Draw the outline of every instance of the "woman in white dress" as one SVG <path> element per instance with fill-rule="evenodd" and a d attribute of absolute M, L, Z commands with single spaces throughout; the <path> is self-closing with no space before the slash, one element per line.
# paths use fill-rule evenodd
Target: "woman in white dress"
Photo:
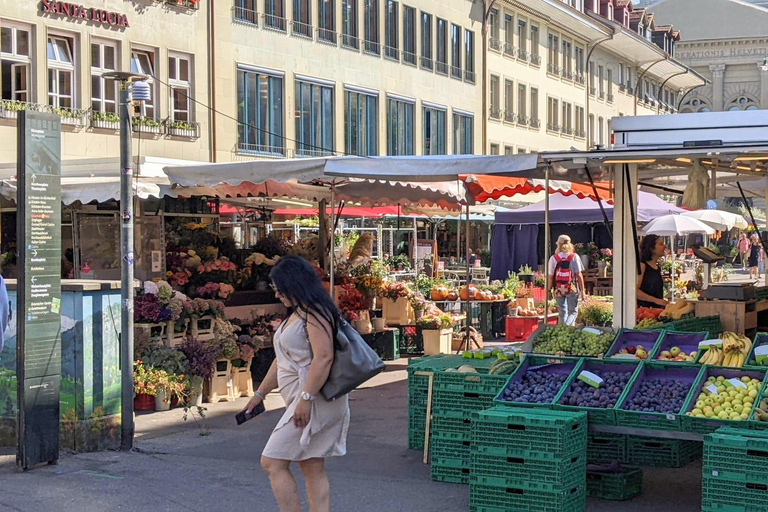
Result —
<path fill-rule="evenodd" d="M 299 257 L 289 256 L 280 259 L 269 274 L 277 298 L 289 309 L 289 314 L 275 333 L 274 342 L 276 357 L 263 381 L 246 407 L 247 413 L 263 401 L 265 396 L 278 386 L 287 408 L 269 439 L 262 454 L 261 464 L 269 478 L 280 512 L 300 512 L 300 502 L 296 483 L 289 469 L 290 463 L 296 461 L 305 480 L 310 512 L 330 512 L 330 491 L 324 464 L 325 457 L 340 456 L 346 454 L 346 439 L 349 422 L 348 395 L 329 402 L 320 395 L 320 390 L 327 380 L 334 355 L 334 341 L 341 319 L 340 314 L 321 282 L 317 274 L 307 261 Z"/>

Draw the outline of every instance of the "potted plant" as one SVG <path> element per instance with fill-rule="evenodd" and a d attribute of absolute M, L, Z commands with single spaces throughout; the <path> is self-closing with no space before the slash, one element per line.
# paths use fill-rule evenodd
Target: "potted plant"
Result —
<path fill-rule="evenodd" d="M 134 361 L 133 377 L 134 385 L 134 410 L 138 411 L 155 409 L 155 401 L 154 397 L 157 393 L 157 379 L 156 370 L 145 365 L 141 359 Z"/>
<path fill-rule="evenodd" d="M 132 121 L 133 131 L 140 132 L 156 134 L 160 133 L 161 123 L 156 120 L 152 118 L 141 116 L 135 116 Z"/>
<path fill-rule="evenodd" d="M 10 100 L 3 100 L 0 104 L 0 112 L 3 118 L 14 119 L 18 118 L 18 112 L 26 110 L 29 105 L 25 102 Z"/>
<path fill-rule="evenodd" d="M 192 138 L 197 138 L 197 125 L 198 124 L 180 120 L 176 120 L 167 122 L 168 132 L 169 135 L 174 136 Z"/>
<path fill-rule="evenodd" d="M 581 260 L 584 269 L 589 268 L 589 246 L 582 243 L 575 243 L 574 246 L 574 250 Z"/>
<path fill-rule="evenodd" d="M 161 373 L 157 375 L 158 381 L 156 392 L 156 410 L 166 410 L 166 405 L 170 407 L 171 399 L 175 397 L 181 402 L 186 392 L 183 386 L 178 385 L 183 380 L 183 376 L 188 373 L 189 369 L 187 357 L 182 351 L 163 345 L 149 347 L 144 355 L 142 361 L 148 367 Z"/>
<path fill-rule="evenodd" d="M 517 275 L 519 280 L 527 284 L 532 284 L 534 280 L 534 271 L 529 265 L 525 265 L 520 267 Z"/>
<path fill-rule="evenodd" d="M 451 352 L 453 328 L 454 321 L 452 315 L 445 313 L 436 313 L 432 314 L 426 314 L 418 320 L 417 326 L 421 328 L 425 355 L 432 355 Z"/>
<path fill-rule="evenodd" d="M 415 319 L 415 315 L 410 298 L 413 293 L 409 286 L 405 282 L 396 281 L 384 283 L 381 287 L 381 300 L 382 315 L 390 325 L 406 325 L 413 324 Z"/>
<path fill-rule="evenodd" d="M 193 406 L 200 406 L 202 403 L 203 387 L 203 383 L 211 378 L 213 374 L 216 362 L 216 352 L 214 348 L 200 340 L 191 336 L 185 339 L 180 348 L 186 357 L 188 362 L 188 373 L 190 377 L 188 380 L 188 403 Z"/>
<path fill-rule="evenodd" d="M 92 111 L 91 114 L 91 127 L 99 129 L 119 130 L 120 126 L 119 125 L 120 119 L 118 115 L 110 112 Z"/>
<path fill-rule="evenodd" d="M 609 302 L 604 301 L 588 300 L 579 306 L 577 318 L 578 322 L 587 326 L 600 326 L 602 327 L 611 326 L 613 322 L 613 304 Z"/>
<path fill-rule="evenodd" d="M 145 291 L 137 295 L 134 301 L 134 321 L 136 331 L 141 329 L 149 331 L 151 339 L 159 343 L 164 337 L 168 322 L 172 317 L 172 313 L 169 308 L 161 306 L 158 295 Z"/>
<path fill-rule="evenodd" d="M 428 306 L 429 302 L 421 292 L 417 291 L 412 293 L 409 299 L 411 306 L 414 310 L 415 320 L 420 319 L 423 315 L 425 310 Z"/>
<path fill-rule="evenodd" d="M 601 277 L 607 277 L 607 272 L 608 268 L 612 261 L 613 253 L 612 249 L 608 248 L 599 249 L 599 253 L 597 257 L 598 269 L 598 275 Z"/>
<path fill-rule="evenodd" d="M 339 308 L 345 318 L 353 325 L 356 330 L 362 334 L 367 334 L 371 332 L 370 317 L 369 317 L 365 299 L 362 294 L 356 287 L 346 284 L 341 286 L 342 293 L 339 299 Z"/>

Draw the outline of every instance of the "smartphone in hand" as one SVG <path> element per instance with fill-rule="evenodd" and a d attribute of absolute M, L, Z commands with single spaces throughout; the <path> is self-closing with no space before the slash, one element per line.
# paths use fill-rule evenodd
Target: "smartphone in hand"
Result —
<path fill-rule="evenodd" d="M 235 416 L 237 425 L 241 425 L 242 424 L 265 411 L 265 407 L 263 402 L 255 406 L 253 410 L 249 414 L 244 410 L 240 412 Z"/>

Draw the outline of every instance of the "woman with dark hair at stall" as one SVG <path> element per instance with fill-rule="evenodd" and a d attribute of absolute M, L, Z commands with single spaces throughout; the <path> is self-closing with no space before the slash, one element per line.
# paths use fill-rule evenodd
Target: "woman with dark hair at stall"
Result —
<path fill-rule="evenodd" d="M 273 431 L 262 453 L 261 464 L 268 476 L 280 512 L 300 512 L 300 506 L 297 485 L 289 468 L 291 462 L 296 462 L 305 480 L 310 512 L 330 512 L 330 491 L 324 464 L 325 457 L 340 456 L 346 454 L 346 440 L 349 421 L 348 395 L 328 402 L 320 394 L 320 390 L 327 380 L 334 357 L 334 343 L 341 319 L 340 313 L 311 265 L 300 257 L 289 256 L 279 259 L 269 274 L 276 296 L 290 312 L 273 336 L 276 357 L 263 381 L 246 407 L 248 413 L 261 402 L 265 396 L 278 386 L 286 405 L 286 411 Z"/>
<path fill-rule="evenodd" d="M 651 234 L 644 237 L 640 243 L 640 265 L 641 269 L 637 281 L 637 303 L 638 307 L 664 308 L 668 303 L 664 298 L 664 285 L 658 261 L 665 253 L 666 247 L 663 241 L 658 235 Z"/>

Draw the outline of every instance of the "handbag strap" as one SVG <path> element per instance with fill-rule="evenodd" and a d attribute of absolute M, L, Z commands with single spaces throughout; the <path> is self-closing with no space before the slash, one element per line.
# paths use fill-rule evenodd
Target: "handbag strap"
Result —
<path fill-rule="evenodd" d="M 340 345 L 338 341 L 338 333 L 342 326 L 338 324 L 337 329 L 333 330 L 333 326 L 331 326 L 332 330 L 332 339 L 334 352 L 340 349 Z M 306 317 L 302 316 L 298 313 L 297 314 L 304 324 L 304 328 L 307 335 L 307 340 L 309 344 L 308 320 L 308 312 Z M 346 323 L 346 321 L 342 319 L 341 322 Z M 334 331 L 336 334 L 334 335 Z"/>

